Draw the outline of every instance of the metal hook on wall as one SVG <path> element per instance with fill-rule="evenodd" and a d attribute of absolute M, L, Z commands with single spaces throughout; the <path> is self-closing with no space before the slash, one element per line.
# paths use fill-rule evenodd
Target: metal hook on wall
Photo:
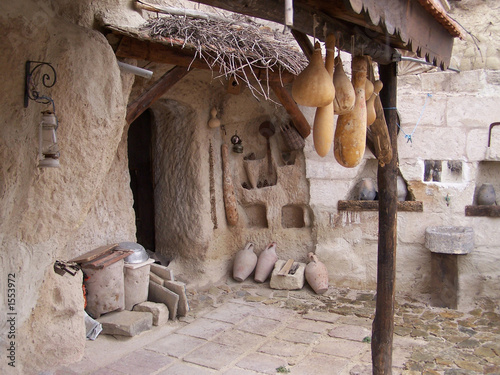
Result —
<path fill-rule="evenodd" d="M 42 74 L 41 83 L 45 88 L 50 88 L 54 86 L 57 79 L 57 75 L 55 70 L 51 63 L 36 61 L 31 61 L 27 60 L 25 67 L 25 84 L 24 107 L 27 108 L 30 99 L 42 104 L 50 104 L 54 105 L 53 99 L 45 95 L 40 94 L 37 88 L 38 74 L 42 73 L 43 68 L 48 68 L 45 73 Z"/>

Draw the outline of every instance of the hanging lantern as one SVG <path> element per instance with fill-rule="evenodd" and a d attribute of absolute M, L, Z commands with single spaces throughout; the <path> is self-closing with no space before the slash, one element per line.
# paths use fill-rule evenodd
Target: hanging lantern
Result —
<path fill-rule="evenodd" d="M 243 151 L 242 139 L 237 135 L 237 132 L 235 132 L 235 133 L 231 138 L 231 142 L 233 145 L 233 152 L 238 153 L 242 153 Z"/>
<path fill-rule="evenodd" d="M 38 167 L 42 168 L 51 167 L 60 167 L 59 158 L 60 155 L 59 148 L 57 141 L 56 131 L 58 127 L 58 122 L 55 114 L 51 111 L 44 111 L 42 114 L 42 119 L 39 126 L 39 162 Z"/>

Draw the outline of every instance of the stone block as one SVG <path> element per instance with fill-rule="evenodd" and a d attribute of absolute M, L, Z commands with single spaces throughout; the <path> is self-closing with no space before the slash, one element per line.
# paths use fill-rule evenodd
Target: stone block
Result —
<path fill-rule="evenodd" d="M 450 127 L 434 127 L 419 125 L 414 133 L 412 142 L 407 142 L 404 136 L 398 137 L 398 148 L 401 158 L 410 159 L 452 160 L 461 160 L 465 154 L 466 142 L 466 133 Z M 415 125 L 412 126 L 403 126 L 404 131 L 411 133 Z M 444 142 L 448 147 L 443 147 Z"/>
<path fill-rule="evenodd" d="M 498 105 L 498 98 L 494 96 L 477 95 L 479 97 L 463 96 L 452 97 L 448 98 L 448 103 L 446 111 L 447 119 L 447 124 L 450 126 L 470 129 L 475 127 L 484 129 L 485 133 L 488 134 L 488 125 L 500 117 L 500 109 Z"/>
<path fill-rule="evenodd" d="M 467 134 L 466 142 L 466 154 L 468 161 L 480 161 L 486 159 L 486 154 L 488 142 L 488 131 L 485 127 L 481 129 L 474 129 L 470 130 Z M 494 150 L 500 151 L 500 144 L 493 146 Z M 491 148 L 490 151 L 491 154 Z"/>
<path fill-rule="evenodd" d="M 359 168 L 349 168 L 347 169 L 343 167 L 338 163 L 332 163 L 330 159 L 310 160 L 308 158 L 308 162 L 306 164 L 306 178 L 315 179 L 325 179 L 329 180 L 342 178 L 343 179 L 350 180 L 356 177 Z"/>
<path fill-rule="evenodd" d="M 186 316 L 189 310 L 189 306 L 186 293 L 186 288 L 184 283 L 174 281 L 164 280 L 164 287 L 170 290 L 179 296 L 178 306 L 177 311 L 177 315 L 182 317 Z"/>
<path fill-rule="evenodd" d="M 351 181 L 324 180 L 316 179 L 310 179 L 310 206 L 336 207 L 338 200 L 343 200 L 348 196 L 351 185 Z"/>
<path fill-rule="evenodd" d="M 101 316 L 98 320 L 102 325 L 103 329 L 102 334 L 127 336 L 132 337 L 144 331 L 150 330 L 152 327 L 153 319 L 153 315 L 149 312 L 129 311 L 126 310 L 118 312 L 114 312 Z"/>
<path fill-rule="evenodd" d="M 161 326 L 167 323 L 169 316 L 169 311 L 167 307 L 164 303 L 158 303 L 147 301 L 136 305 L 133 307 L 133 311 L 148 312 L 152 313 L 153 319 L 153 326 Z"/>
<path fill-rule="evenodd" d="M 164 303 L 168 308 L 169 312 L 169 316 L 171 320 L 175 320 L 177 313 L 179 298 L 177 294 L 173 292 L 161 285 L 159 285 L 152 281 L 149 281 L 149 300 L 153 302 Z"/>
<path fill-rule="evenodd" d="M 125 263 L 124 268 L 124 288 L 125 310 L 133 310 L 134 305 L 147 301 L 148 295 L 148 288 L 150 269 L 150 265 L 153 260 L 149 260 L 138 264 L 129 264 Z"/>
<path fill-rule="evenodd" d="M 164 280 L 174 281 L 174 276 L 172 270 L 170 270 L 166 267 L 158 264 L 152 264 L 151 267 L 151 272 L 162 278 Z"/>
<path fill-rule="evenodd" d="M 277 275 L 286 262 L 285 260 L 278 260 L 275 264 L 271 277 L 270 286 L 273 289 L 281 289 L 290 290 L 301 289 L 304 285 L 304 274 L 306 263 L 294 262 L 291 269 L 298 267 L 293 275 L 289 273 L 284 275 Z"/>

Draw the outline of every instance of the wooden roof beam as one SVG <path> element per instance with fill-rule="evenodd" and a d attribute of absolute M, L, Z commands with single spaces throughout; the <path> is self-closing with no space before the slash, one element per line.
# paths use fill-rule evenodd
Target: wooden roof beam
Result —
<path fill-rule="evenodd" d="M 384 43 L 378 41 L 367 35 L 367 32 L 375 33 L 372 29 L 365 32 L 364 28 L 358 26 L 329 16 L 323 12 L 313 8 L 310 8 L 302 4 L 294 3 L 294 23 L 293 28 L 307 35 L 315 35 L 317 39 L 324 41 L 327 35 L 323 35 L 323 30 L 326 26 L 327 33 L 339 33 L 340 38 L 344 41 L 341 49 L 355 55 L 363 54 L 372 56 L 373 60 L 381 64 L 388 64 L 396 60 L 401 55 L 397 50 Z M 252 5 L 248 7 L 248 0 L 233 0 L 229 2 L 224 0 L 197 0 L 197 2 L 246 15 L 284 24 L 284 14 L 282 1 L 274 0 L 252 0 Z M 313 15 L 315 15 L 318 26 L 313 30 Z M 350 43 L 353 36 L 354 42 Z"/>
<path fill-rule="evenodd" d="M 177 66 L 167 72 L 157 81 L 140 96 L 127 106 L 126 123 L 130 124 L 138 117 L 175 84 L 183 78 L 189 72 L 186 67 Z"/>

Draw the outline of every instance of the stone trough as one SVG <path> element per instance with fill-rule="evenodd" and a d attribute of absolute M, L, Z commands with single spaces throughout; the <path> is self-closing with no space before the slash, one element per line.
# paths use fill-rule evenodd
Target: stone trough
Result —
<path fill-rule="evenodd" d="M 425 235 L 425 247 L 431 251 L 431 284 L 432 288 L 431 297 L 431 304 L 436 307 L 444 307 L 457 309 L 459 297 L 459 267 L 458 256 L 463 256 L 470 253 L 474 248 L 474 235 L 473 228 L 469 227 L 451 226 L 435 226 L 426 228 Z"/>

